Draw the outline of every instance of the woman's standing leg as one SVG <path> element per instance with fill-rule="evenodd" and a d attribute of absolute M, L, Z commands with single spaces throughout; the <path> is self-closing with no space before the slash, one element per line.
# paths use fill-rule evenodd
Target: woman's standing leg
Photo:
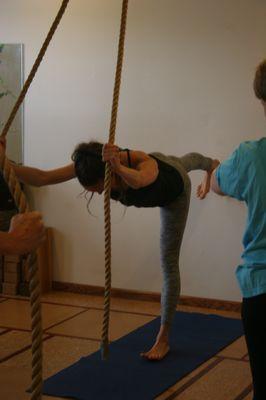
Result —
<path fill-rule="evenodd" d="M 152 153 L 158 158 L 176 168 L 182 176 L 184 183 L 184 191 L 175 202 L 168 206 L 160 208 L 161 218 L 161 233 L 160 237 L 161 249 L 161 264 L 163 272 L 163 286 L 161 300 L 162 307 L 161 326 L 154 345 L 147 353 L 142 353 L 147 359 L 160 360 L 165 356 L 169 350 L 169 342 L 168 335 L 180 293 L 179 255 L 189 209 L 191 190 L 191 184 L 187 173 L 193 170 L 201 170 L 208 171 L 212 170 L 214 160 L 197 153 L 190 153 L 180 158 L 173 156 L 166 156 L 161 153 Z"/>
<path fill-rule="evenodd" d="M 175 311 L 177 302 L 180 294 L 180 281 L 179 262 L 180 250 L 187 219 L 190 199 L 190 192 L 184 191 L 177 201 L 169 206 L 161 208 L 161 233 L 160 240 L 161 260 L 161 264 L 163 272 L 163 285 L 161 302 L 162 306 L 162 325 L 167 324 L 171 324 Z"/>
<path fill-rule="evenodd" d="M 154 360 L 160 360 L 166 355 L 169 350 L 169 344 L 168 333 L 175 313 L 176 307 L 180 292 L 179 256 L 183 235 L 185 229 L 189 207 L 190 200 L 191 186 L 188 176 L 186 175 L 184 192 L 178 198 L 175 202 L 168 206 L 160 208 L 161 222 L 160 242 L 161 256 L 161 263 L 163 274 L 163 286 L 161 300 L 162 309 L 161 322 L 161 326 L 154 345 L 148 352 L 141 354 L 146 358 Z"/>
<path fill-rule="evenodd" d="M 168 159 L 172 165 L 176 167 L 182 175 L 184 183 L 184 190 L 181 196 L 170 206 L 161 208 L 161 263 L 163 271 L 164 281 L 162 293 L 162 326 L 169 326 L 173 318 L 180 292 L 179 254 L 188 215 L 191 191 L 191 184 L 187 173 L 193 170 L 199 170 L 210 171 L 213 167 L 213 160 L 198 153 L 190 153 L 178 158 L 169 155 Z"/>

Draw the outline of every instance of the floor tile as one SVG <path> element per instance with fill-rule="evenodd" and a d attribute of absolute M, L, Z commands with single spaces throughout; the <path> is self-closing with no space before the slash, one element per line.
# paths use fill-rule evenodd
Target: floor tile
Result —
<path fill-rule="evenodd" d="M 247 348 L 244 336 L 243 336 L 234 342 L 229 346 L 222 350 L 218 355 L 224 357 L 228 357 L 242 359 L 247 353 Z"/>
<path fill-rule="evenodd" d="M 82 294 L 68 292 L 58 291 L 50 291 L 52 292 L 44 293 L 42 296 L 42 302 L 57 304 L 77 306 L 82 307 L 87 307 L 85 308 L 92 307 L 103 308 L 103 297 L 99 296 L 84 295 Z"/>
<path fill-rule="evenodd" d="M 5 302 L 0 303 L 0 326 L 4 327 L 30 330 L 30 306 L 29 301 L 26 301 L 10 299 Z M 66 306 L 57 305 L 43 304 L 42 308 L 43 324 L 44 329 L 50 326 L 74 315 L 78 314 L 81 310 L 77 308 Z"/>
<path fill-rule="evenodd" d="M 55 336 L 44 339 L 44 377 L 47 377 L 72 364 L 80 358 L 98 350 L 102 326 L 102 318 L 103 298 L 99 296 L 93 296 L 60 292 L 45 293 L 42 298 L 44 327 L 51 334 Z M 156 400 L 165 400 L 170 396 L 179 400 L 234 400 L 251 382 L 249 363 L 242 361 L 224 359 L 214 357 L 202 365 L 159 396 Z M 0 360 L 31 344 L 30 332 L 18 331 L 21 329 L 30 330 L 30 307 L 28 298 L 24 300 L 8 297 L 0 297 Z M 114 340 L 149 322 L 153 317 L 145 314 L 160 315 L 160 304 L 156 302 L 136 301 L 117 298 L 111 298 L 111 309 L 110 340 Z M 25 350 L 0 364 L 0 399 L 11 400 L 29 400 L 30 396 L 24 392 L 30 384 L 31 366 L 31 350 Z M 240 338 L 218 354 L 222 357 L 242 359 L 247 352 L 245 345 L 244 338 Z M 178 306 L 178 311 L 195 312 L 220 315 L 232 318 L 241 318 L 238 313 L 185 306 Z M 43 396 L 43 400 L 58 400 L 60 398 Z M 251 393 L 242 400 L 252 400 Z M 5 327 L 14 329 L 5 333 Z"/>
<path fill-rule="evenodd" d="M 62 304 L 92 308 L 94 307 L 102 309 L 104 300 L 102 296 L 94 296 L 71 293 L 59 292 L 55 292 L 45 293 L 42 297 L 42 301 L 45 302 L 57 304 Z M 111 300 L 111 309 L 115 310 L 131 312 L 145 314 L 160 315 L 160 303 L 144 301 L 140 301 L 124 299 L 113 297 Z"/>
<path fill-rule="evenodd" d="M 177 308 L 178 310 L 188 312 L 194 312 L 206 314 L 213 314 L 222 316 L 230 318 L 242 319 L 240 313 L 231 311 L 218 310 L 214 309 L 210 309 L 199 307 L 195 307 L 182 305 L 178 305 Z"/>
<path fill-rule="evenodd" d="M 43 374 L 45 379 L 79 360 L 80 358 L 98 350 L 99 345 L 95 342 L 83 339 L 78 339 L 57 337 L 53 337 L 43 342 L 43 352 L 44 356 L 43 361 Z M 29 400 L 30 396 L 25 391 L 30 386 L 31 376 L 31 351 L 27 350 L 0 364 L 0 398 L 7 400 Z M 41 399 L 53 400 L 60 399 L 56 397 L 44 396 Z M 15 381 L 17 385 L 13 385 Z"/>
<path fill-rule="evenodd" d="M 57 304 L 73 305 L 74 306 L 103 308 L 103 296 L 93 296 L 60 291 L 51 291 L 53 292 L 45 293 L 42 297 L 42 301 Z M 115 310 L 134 312 L 144 314 L 149 314 L 160 315 L 160 302 L 132 300 L 113 297 L 111 299 L 111 308 Z M 234 318 L 241 319 L 240 313 L 229 311 L 208 309 L 204 308 L 181 305 L 177 305 L 177 310 L 189 312 L 198 312 L 208 314 L 214 314 Z"/>
<path fill-rule="evenodd" d="M 14 331 L 10 331 L 0 336 L 0 361 L 18 351 L 26 347 L 27 346 L 31 345 L 31 334 L 28 332 Z"/>
<path fill-rule="evenodd" d="M 7 400 L 30 400 L 30 396 L 24 391 L 29 387 L 30 383 L 30 373 L 31 375 L 30 369 L 22 369 L 18 367 L 14 366 L 11 367 L 0 364 L 0 398 Z"/>
<path fill-rule="evenodd" d="M 242 361 L 224 360 L 197 381 L 183 392 L 178 394 L 174 399 L 183 400 L 203 400 L 234 400 L 247 386 L 251 381 L 250 371 L 247 363 Z"/>
<path fill-rule="evenodd" d="M 96 339 L 100 340 L 101 336 L 102 322 L 102 311 L 98 310 L 89 310 L 77 316 L 72 319 L 54 327 L 54 328 L 48 330 L 47 333 L 60 334 L 68 336 L 80 337 Z M 152 320 L 155 317 L 147 317 L 147 316 L 131 314 L 119 312 L 111 312 L 110 317 L 110 341 L 115 340 Z"/>
<path fill-rule="evenodd" d="M 196 379 L 197 376 L 204 373 L 204 371 L 209 369 L 213 363 L 219 361 L 215 358 L 211 358 L 211 359 L 204 363 L 182 379 L 177 382 L 176 384 L 171 387 L 165 392 L 156 398 L 156 400 L 164 400 L 168 398 L 169 396 L 174 394 L 177 390 L 181 388 L 185 385 L 189 384 L 190 381 Z"/>
<path fill-rule="evenodd" d="M 26 389 L 30 386 L 30 379 L 31 374 L 30 369 L 22 369 L 18 367 L 14 366 L 4 366 L 2 363 L 0 366 L 0 398 L 6 400 L 30 400 L 30 394 L 26 393 Z M 56 397 L 43 396 L 41 400 L 62 400 Z"/>
<path fill-rule="evenodd" d="M 96 342 L 85 339 L 79 339 L 60 337 L 53 337 L 43 341 L 43 369 L 44 379 L 54 374 L 79 360 L 80 358 L 88 355 L 98 350 L 100 345 Z M 23 369 L 30 369 L 31 361 L 31 350 L 28 350 L 15 356 L 6 361 L 1 364 L 7 367 L 19 367 Z"/>
<path fill-rule="evenodd" d="M 28 347 L 30 346 L 31 347 L 32 338 L 31 337 L 31 333 L 29 332 L 18 331 L 12 330 L 0 336 L 0 362 L 3 362 L 3 358 L 15 356 L 13 355 L 18 352 L 23 351 Z M 43 334 L 43 339 L 47 338 L 47 334 Z"/>
<path fill-rule="evenodd" d="M 111 302 L 111 308 L 115 310 L 116 310 L 139 313 L 139 314 L 143 314 L 160 315 L 161 309 L 160 303 L 158 302 L 139 301 L 122 299 L 118 298 L 113 298 Z"/>

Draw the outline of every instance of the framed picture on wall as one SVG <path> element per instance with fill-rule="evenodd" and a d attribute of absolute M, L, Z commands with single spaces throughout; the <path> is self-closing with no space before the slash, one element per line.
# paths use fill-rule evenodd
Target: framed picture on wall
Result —
<path fill-rule="evenodd" d="M 8 44 L 0 43 L 0 130 L 1 132 L 17 99 L 23 84 L 23 44 Z M 21 106 L 10 128 L 7 138 L 7 155 L 9 159 L 18 163 L 22 163 L 23 157 L 23 107 Z"/>

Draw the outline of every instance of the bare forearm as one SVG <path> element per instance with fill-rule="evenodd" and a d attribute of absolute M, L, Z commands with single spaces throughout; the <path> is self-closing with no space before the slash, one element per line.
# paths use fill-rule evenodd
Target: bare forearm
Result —
<path fill-rule="evenodd" d="M 31 167 L 24 166 L 12 165 L 18 178 L 21 182 L 30 185 L 39 187 L 41 186 L 60 183 L 64 182 L 71 179 L 75 177 L 74 164 L 70 164 L 66 166 L 61 168 L 46 171 Z"/>
<path fill-rule="evenodd" d="M 116 175 L 120 176 L 123 181 L 129 186 L 135 189 L 150 185 L 157 178 L 158 174 L 158 166 L 156 161 L 145 153 L 140 151 L 130 151 L 130 159 L 129 158 L 129 151 L 127 160 L 119 150 L 118 146 L 108 143 L 104 145 L 102 157 L 104 162 L 110 162 L 112 169 Z M 125 166 L 129 165 L 130 167 Z M 129 161 L 131 160 L 131 164 Z"/>
<path fill-rule="evenodd" d="M 142 171 L 140 171 L 130 168 L 121 165 L 118 171 L 116 171 L 116 174 L 120 176 L 125 183 L 130 187 L 136 189 L 138 189 L 144 186 L 143 181 Z"/>

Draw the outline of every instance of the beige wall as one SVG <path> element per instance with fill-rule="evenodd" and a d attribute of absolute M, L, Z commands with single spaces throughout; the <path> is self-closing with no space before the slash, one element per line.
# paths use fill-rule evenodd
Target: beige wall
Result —
<path fill-rule="evenodd" d="M 121 146 L 148 151 L 161 151 L 178 155 L 192 151 L 198 151 L 224 160 L 240 141 L 257 138 L 263 135 L 265 124 L 262 110 L 252 94 L 252 82 L 255 66 L 266 54 L 266 4 L 260 0 L 130 0 L 124 72 L 117 135 L 117 141 Z M 25 163 L 42 168 L 53 168 L 69 162 L 70 155 L 76 143 L 92 138 L 106 140 L 108 133 L 121 3 L 116 0 L 72 0 L 51 46 L 28 94 L 25 109 Z M 234 274 L 235 267 L 240 262 L 241 238 L 245 222 L 245 207 L 232 200 L 216 197 L 212 194 L 203 202 L 195 199 L 196 186 L 201 177 L 201 173 L 192 173 L 193 198 L 181 256 L 182 293 L 187 295 L 234 300 L 238 300 L 240 296 Z M 55 279 L 103 286 L 103 222 L 102 199 L 96 195 L 90 209 L 98 218 L 87 215 L 85 200 L 77 197 L 81 190 L 77 182 L 73 181 L 59 186 L 31 190 L 35 206 L 44 213 L 46 224 L 55 229 Z M 122 206 L 113 204 L 113 287 L 159 292 L 161 285 L 159 258 L 159 217 L 157 209 L 147 210 L 128 208 L 124 219 Z M 0 15 L 1 39 L 3 43 L 21 42 L 25 44 L 25 72 L 28 73 L 60 3 L 56 0 L 0 0 L 1 10 Z"/>

